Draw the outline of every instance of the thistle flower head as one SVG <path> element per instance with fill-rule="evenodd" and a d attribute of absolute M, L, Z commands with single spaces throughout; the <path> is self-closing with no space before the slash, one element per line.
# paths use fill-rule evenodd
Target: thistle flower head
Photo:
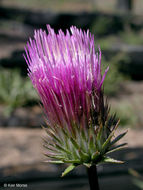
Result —
<path fill-rule="evenodd" d="M 108 67 L 102 77 L 101 74 L 101 51 L 95 53 L 94 37 L 88 30 L 87 32 L 80 30 L 75 27 L 72 27 L 64 33 L 61 29 L 59 30 L 57 35 L 52 28 L 48 25 L 48 34 L 44 31 L 41 30 L 35 31 L 34 40 L 30 39 L 27 44 L 26 55 L 25 59 L 28 65 L 29 76 L 40 97 L 46 116 L 48 125 L 47 132 L 50 137 L 50 140 L 46 141 L 45 145 L 48 151 L 46 154 L 48 158 L 53 159 L 48 162 L 59 163 L 71 163 L 72 165 L 66 170 L 64 175 L 76 166 L 82 164 L 89 166 L 100 162 L 110 160 L 104 155 L 111 150 L 110 146 L 114 144 L 111 140 L 113 136 L 115 127 L 116 125 L 113 117 L 109 117 L 109 111 L 108 106 L 104 104 L 102 89 L 102 85 L 106 74 L 108 70 Z"/>

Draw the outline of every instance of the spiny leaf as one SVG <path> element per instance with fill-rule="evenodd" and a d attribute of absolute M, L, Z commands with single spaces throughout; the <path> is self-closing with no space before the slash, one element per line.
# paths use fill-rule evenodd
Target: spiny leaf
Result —
<path fill-rule="evenodd" d="M 67 135 L 69 134 L 67 134 L 65 129 L 61 128 L 60 133 L 61 131 L 62 139 L 64 143 L 65 148 L 68 150 L 70 149 L 70 147 L 68 143 L 69 136 Z"/>
<path fill-rule="evenodd" d="M 56 141 L 61 145 L 65 145 L 64 144 L 61 140 L 62 139 L 60 139 L 54 135 L 54 133 L 49 130 L 45 128 L 46 133 Z"/>
<path fill-rule="evenodd" d="M 71 154 L 71 152 L 63 147 L 62 147 L 59 145 L 55 143 L 56 148 L 60 150 L 65 153 L 70 154 Z"/>
<path fill-rule="evenodd" d="M 80 146 L 78 144 L 75 139 L 71 137 L 70 139 L 72 144 L 73 144 L 73 147 L 72 152 L 75 158 L 76 158 L 80 159 L 80 155 L 81 157 L 79 150 L 81 150 Z M 84 157 L 84 154 L 83 155 Z"/>
<path fill-rule="evenodd" d="M 76 122 L 72 122 L 73 135 L 72 136 L 76 138 L 79 134 L 80 127 L 79 126 Z"/>
<path fill-rule="evenodd" d="M 54 147 L 49 147 L 47 144 L 43 144 L 43 147 L 53 152 L 57 152 L 59 151 L 52 148 Z"/>
<path fill-rule="evenodd" d="M 126 143 L 122 143 L 124 144 L 121 144 L 117 146 L 113 147 L 110 149 L 109 150 L 107 153 L 110 153 L 115 151 L 120 150 L 124 148 L 126 148 L 124 147 L 128 144 Z"/>
<path fill-rule="evenodd" d="M 126 147 L 122 146 L 124 147 L 115 148 L 107 152 L 106 154 L 110 154 L 110 153 L 124 149 Z"/>
<path fill-rule="evenodd" d="M 83 130 L 81 130 L 81 135 L 84 141 L 87 141 L 86 134 L 87 130 L 86 132 Z"/>
<path fill-rule="evenodd" d="M 120 121 L 120 118 L 116 123 L 116 124 L 113 129 L 112 132 L 113 134 L 115 132 L 119 125 Z M 115 117 L 116 119 L 116 116 Z"/>
<path fill-rule="evenodd" d="M 43 137 L 41 137 L 43 141 L 47 144 L 49 144 L 49 141 Z"/>
<path fill-rule="evenodd" d="M 110 117 L 108 120 L 108 126 L 111 130 L 111 126 L 113 126 L 116 121 L 117 123 L 116 114 L 115 114 L 111 116 Z M 114 127 L 115 127 L 115 126 L 114 125 Z M 114 129 L 114 128 L 113 127 L 113 129 Z"/>
<path fill-rule="evenodd" d="M 80 160 L 82 160 L 84 162 L 89 162 L 90 158 L 90 155 L 84 152 L 80 149 L 79 151 L 78 149 L 78 152 L 81 158 Z"/>
<path fill-rule="evenodd" d="M 98 130 L 97 135 L 97 141 L 101 141 L 100 140 L 102 133 L 102 129 L 103 129 L 102 125 L 101 125 Z"/>
<path fill-rule="evenodd" d="M 71 135 L 68 130 L 64 129 L 66 128 L 61 128 L 62 133 L 63 133 L 68 139 Z"/>
<path fill-rule="evenodd" d="M 102 152 L 103 154 L 108 146 L 109 146 L 111 138 L 113 137 L 113 134 L 110 134 L 102 146 Z"/>
<path fill-rule="evenodd" d="M 62 174 L 62 178 L 63 177 L 66 175 L 76 167 L 73 163 L 72 165 L 68 166 Z"/>
<path fill-rule="evenodd" d="M 99 151 L 103 150 L 102 149 L 101 141 L 99 140 L 97 141 L 96 142 L 96 147 L 98 148 L 95 148 Z"/>
<path fill-rule="evenodd" d="M 111 145 L 115 144 L 115 143 L 125 136 L 128 131 L 125 132 L 116 137 L 111 143 Z"/>
<path fill-rule="evenodd" d="M 72 143 L 76 149 L 80 149 L 80 147 L 74 138 L 70 137 L 70 139 Z"/>
<path fill-rule="evenodd" d="M 88 142 L 89 148 L 90 153 L 94 153 L 92 152 L 96 150 L 94 139 L 92 135 L 89 137 L 89 144 Z"/>
<path fill-rule="evenodd" d="M 59 160 L 57 161 L 52 160 L 49 160 L 45 161 L 45 162 L 53 164 L 61 164 L 65 162 Z"/>
<path fill-rule="evenodd" d="M 138 187 L 141 189 L 143 189 L 143 184 L 142 180 L 138 179 L 133 179 L 133 183 Z"/>
<path fill-rule="evenodd" d="M 93 161 L 101 154 L 97 151 L 93 153 L 91 157 L 91 158 Z"/>
<path fill-rule="evenodd" d="M 112 158 L 108 157 L 104 157 L 102 161 L 104 162 L 113 163 L 121 164 L 125 162 L 117 160 L 116 160 Z"/>
<path fill-rule="evenodd" d="M 83 163 L 83 165 L 84 165 L 89 168 L 90 168 L 92 164 L 90 163 Z"/>
<path fill-rule="evenodd" d="M 82 147 L 82 150 L 85 152 L 87 152 L 88 148 L 87 149 L 87 144 L 85 140 L 85 138 L 84 140 L 82 136 L 80 132 L 81 137 L 80 135 L 79 139 L 80 141 L 80 147 Z"/>
<path fill-rule="evenodd" d="M 43 153 L 46 157 L 58 160 L 62 160 L 66 158 L 61 155 L 52 155 L 45 153 Z"/>
<path fill-rule="evenodd" d="M 54 143 L 52 144 L 44 138 L 42 136 L 42 139 L 45 143 L 45 145 L 50 146 L 55 149 L 55 144 Z"/>
<path fill-rule="evenodd" d="M 96 142 L 96 146 L 99 151 L 102 149 L 101 140 L 103 130 L 103 126 L 101 124 L 100 126 L 97 133 Z"/>
<path fill-rule="evenodd" d="M 102 146 L 102 148 L 103 154 L 104 152 L 109 145 L 110 143 L 111 138 L 112 138 L 117 127 L 118 127 L 119 121 L 118 121 L 114 129 L 110 134 Z"/>
<path fill-rule="evenodd" d="M 72 159 L 78 159 L 79 161 L 80 157 L 80 156 L 78 152 L 78 149 L 77 149 L 73 146 L 71 150 L 71 155 Z"/>

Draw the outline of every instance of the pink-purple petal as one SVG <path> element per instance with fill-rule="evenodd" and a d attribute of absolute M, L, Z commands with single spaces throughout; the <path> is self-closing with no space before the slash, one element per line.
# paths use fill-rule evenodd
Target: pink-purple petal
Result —
<path fill-rule="evenodd" d="M 30 39 L 25 50 L 26 55 L 25 59 L 28 66 L 28 74 L 41 99 L 45 112 L 47 119 L 51 125 L 55 126 L 56 125 L 63 127 L 67 127 L 69 131 L 72 130 L 72 124 L 75 123 L 83 128 L 87 127 L 87 122 L 90 118 L 90 112 L 92 107 L 92 93 L 94 90 L 95 98 L 95 104 L 98 104 L 98 100 L 100 95 L 101 87 L 105 78 L 108 68 L 106 70 L 102 78 L 101 73 L 101 52 L 99 48 L 99 56 L 95 51 L 94 37 L 88 30 L 87 32 L 80 30 L 73 26 L 70 29 L 70 31 L 66 30 L 66 34 L 60 29 L 57 35 L 52 28 L 48 24 L 47 28 L 48 30 L 48 34 L 44 31 L 40 30 L 36 31 L 35 30 L 34 39 Z M 95 110 L 100 105 L 95 105 Z"/>

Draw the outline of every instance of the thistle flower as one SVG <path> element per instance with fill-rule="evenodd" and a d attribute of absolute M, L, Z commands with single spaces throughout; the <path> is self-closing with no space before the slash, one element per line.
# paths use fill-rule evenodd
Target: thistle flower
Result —
<path fill-rule="evenodd" d="M 48 34 L 44 31 L 41 30 L 35 31 L 34 40 L 30 39 L 27 46 L 25 59 L 28 65 L 29 76 L 40 97 L 46 117 L 48 127 L 46 129 L 49 139 L 44 139 L 45 143 L 44 145 L 47 150 L 46 155 L 48 158 L 48 162 L 53 163 L 70 163 L 70 166 L 66 169 L 62 175 L 65 175 L 78 165 L 84 165 L 88 167 L 103 162 L 113 162 L 119 163 L 121 162 L 110 158 L 106 155 L 110 152 L 120 148 L 126 144 L 115 146 L 113 145 L 125 135 L 124 133 L 113 139 L 115 131 L 119 122 L 116 121 L 114 116 L 110 116 L 109 112 L 110 110 L 107 104 L 104 100 L 102 87 L 108 68 L 107 68 L 102 77 L 101 72 L 101 51 L 95 53 L 94 36 L 88 31 L 86 32 L 73 27 L 66 31 L 66 34 L 60 29 L 57 35 L 52 28 L 48 24 Z"/>

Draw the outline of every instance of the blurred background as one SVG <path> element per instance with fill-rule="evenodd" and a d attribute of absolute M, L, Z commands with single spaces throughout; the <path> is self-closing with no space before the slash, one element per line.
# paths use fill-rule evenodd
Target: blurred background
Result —
<path fill-rule="evenodd" d="M 61 172 L 65 167 L 64 165 L 58 166 L 44 163 L 45 160 L 41 137 L 46 134 L 40 129 L 44 122 L 43 115 L 39 105 L 39 100 L 37 95 L 32 86 L 31 82 L 27 76 L 27 66 L 23 57 L 24 47 L 30 36 L 33 36 L 33 30 L 39 28 L 46 29 L 46 24 L 50 24 L 56 31 L 62 27 L 64 31 L 72 25 L 85 29 L 89 29 L 95 36 L 95 40 L 96 48 L 100 45 L 102 52 L 102 56 L 103 70 L 109 65 L 110 69 L 105 80 L 105 93 L 108 97 L 111 107 L 111 112 L 116 112 L 121 121 L 120 128 L 117 133 L 129 129 L 128 133 L 122 141 L 128 143 L 128 148 L 120 152 L 114 154 L 115 158 L 127 161 L 122 165 L 107 165 L 99 166 L 98 169 L 100 184 L 102 190 L 114 189 L 119 190 L 132 190 L 143 189 L 142 177 L 143 169 L 143 73 L 143 0 L 51 0 L 0 0 L 0 185 L 0 189 L 10 189 L 2 186 L 5 183 L 17 183 L 27 185 L 26 189 L 31 190 L 82 190 L 88 190 L 88 183 L 85 168 L 80 167 L 64 178 L 60 178 Z"/>

